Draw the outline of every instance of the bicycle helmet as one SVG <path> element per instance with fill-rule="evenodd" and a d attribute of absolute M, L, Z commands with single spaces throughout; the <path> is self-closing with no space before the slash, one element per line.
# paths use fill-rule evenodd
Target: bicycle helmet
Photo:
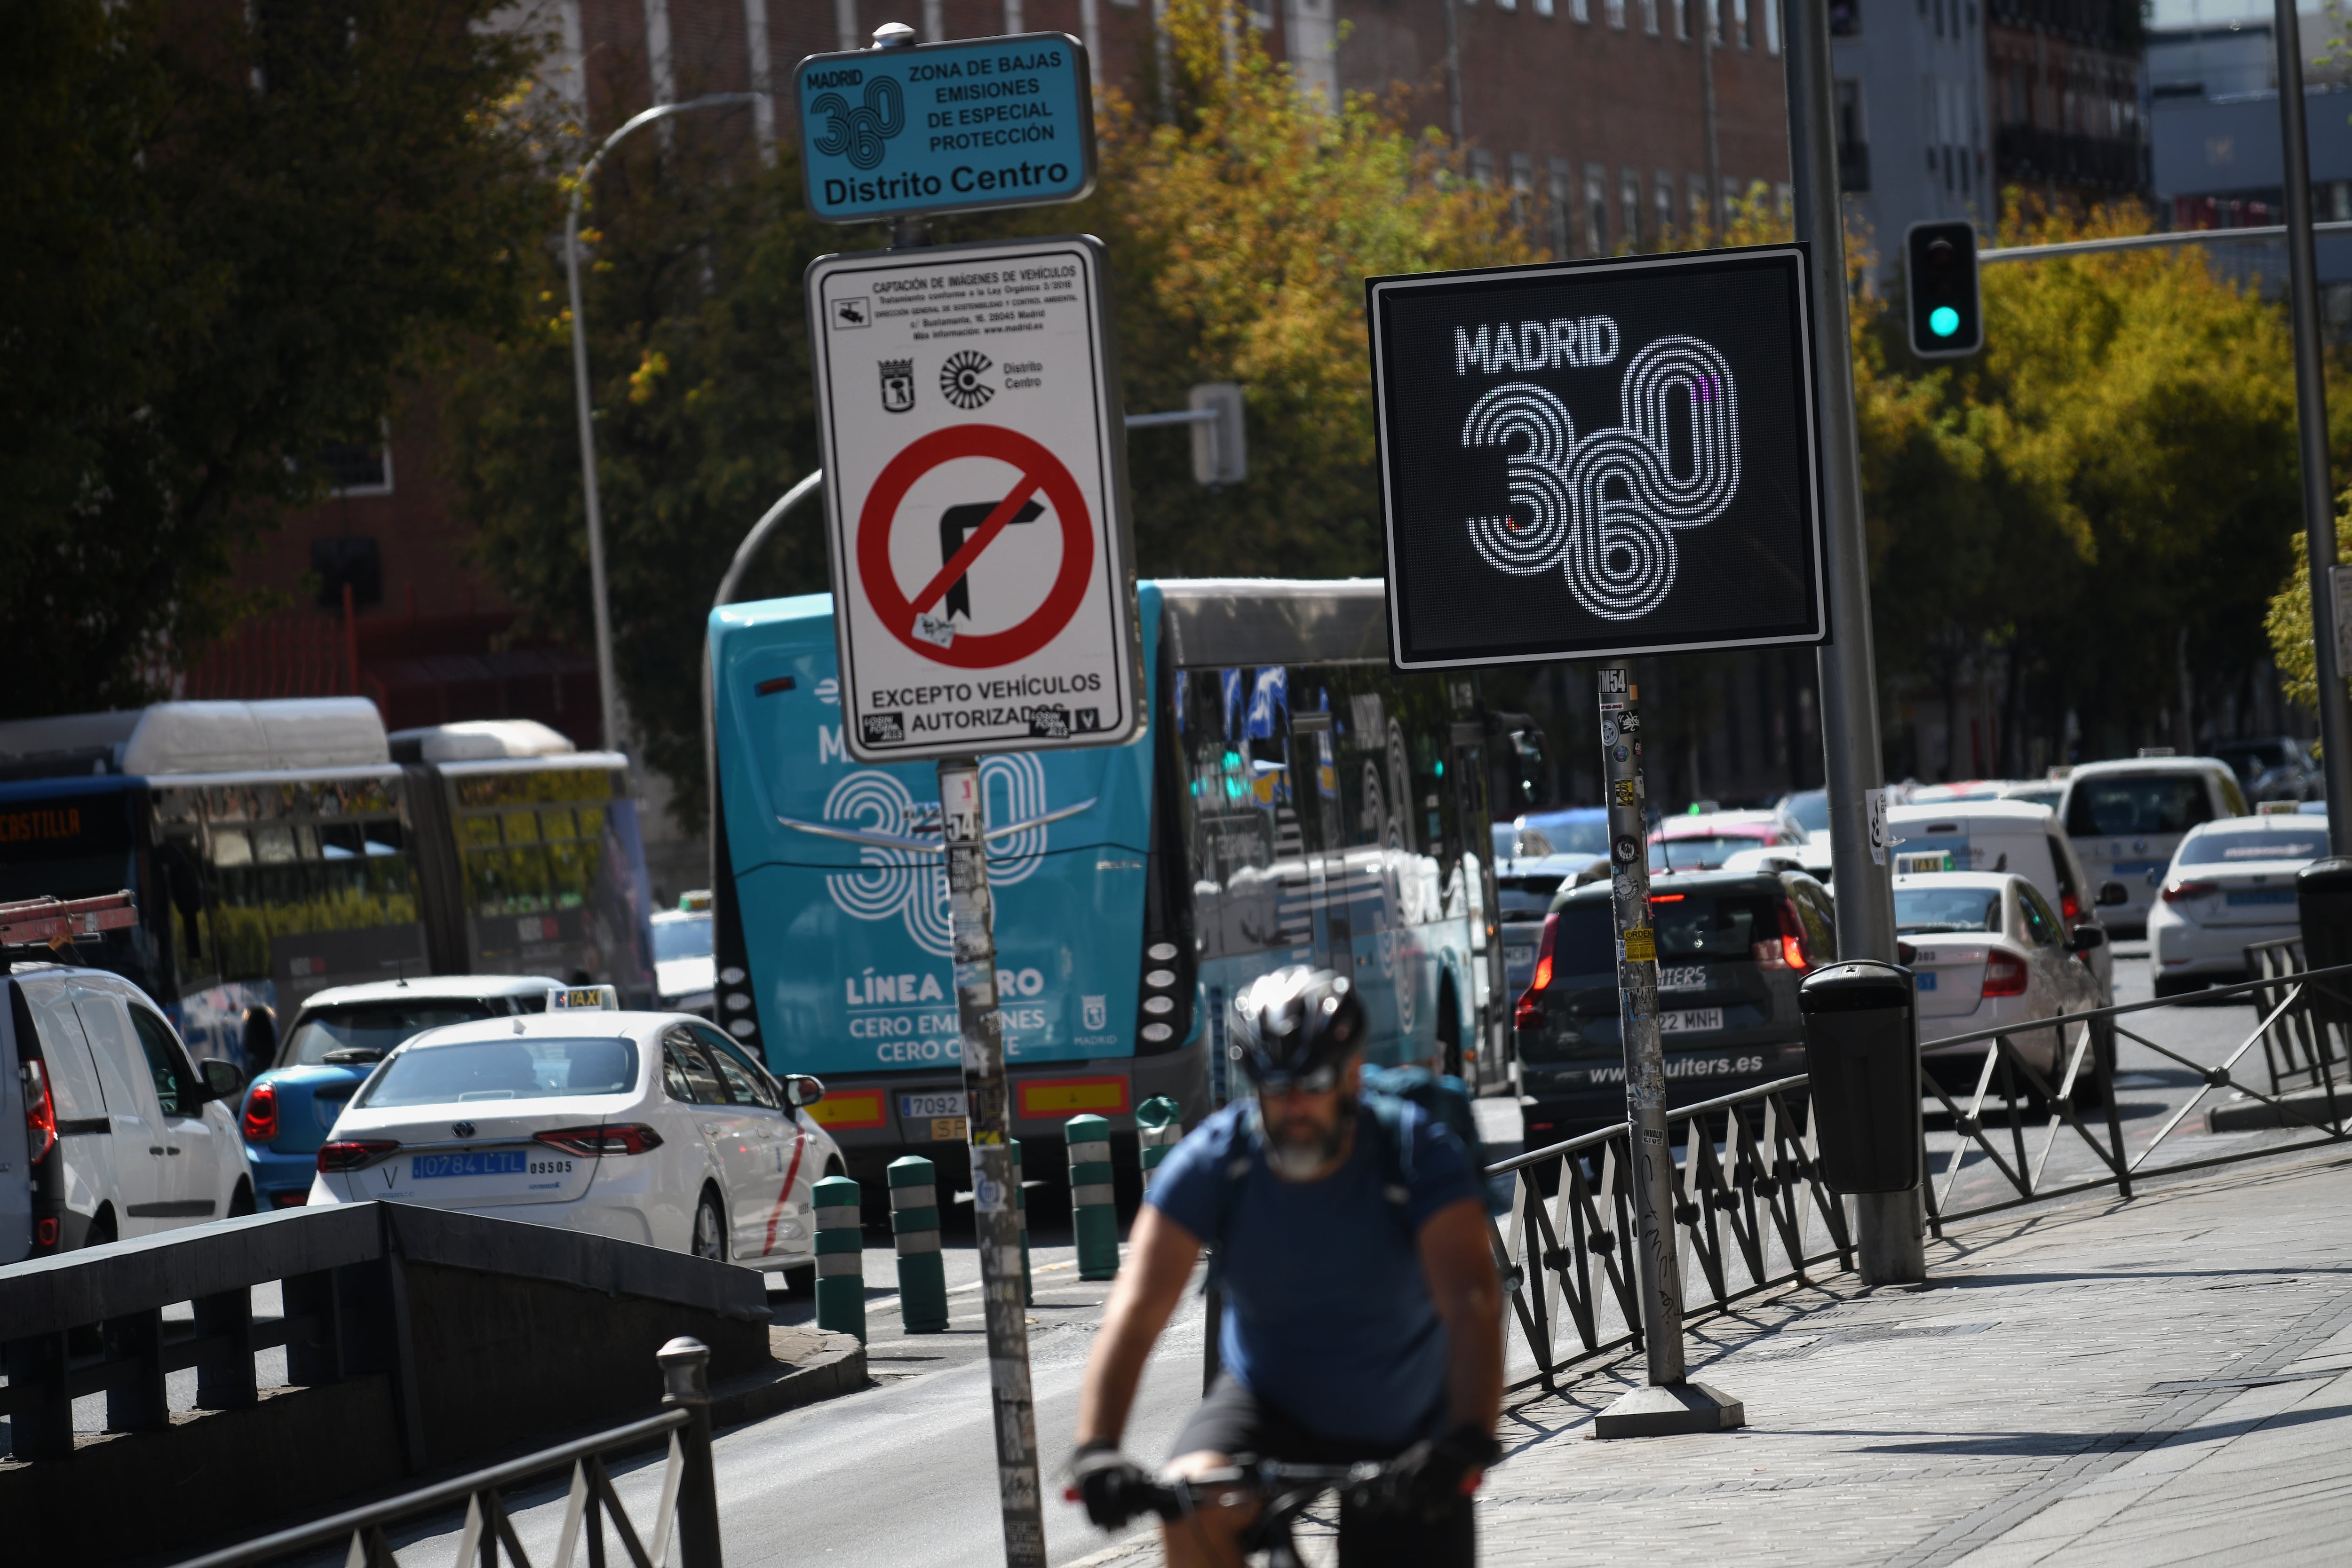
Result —
<path fill-rule="evenodd" d="M 1349 980 L 1332 972 L 1295 965 L 1261 977 L 1235 997 L 1229 1054 L 1255 1087 L 1323 1092 L 1336 1085 L 1341 1066 L 1360 1046 L 1365 1033 L 1364 1010 Z"/>

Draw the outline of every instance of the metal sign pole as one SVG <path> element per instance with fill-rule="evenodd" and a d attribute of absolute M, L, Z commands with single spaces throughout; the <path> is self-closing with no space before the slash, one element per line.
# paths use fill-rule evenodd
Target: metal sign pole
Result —
<path fill-rule="evenodd" d="M 1027 1343 L 1008 1086 L 1003 1053 L 979 758 L 965 757 L 940 759 L 938 769 L 962 1061 L 1007 1568 L 1046 1568 L 1037 1448 Z"/>
<path fill-rule="evenodd" d="M 2296 375 L 2300 465 L 2311 591 L 2311 616 L 2331 849 L 2338 856 L 2352 852 L 2352 767 L 2341 764 L 2352 752 L 2352 716 L 2347 709 L 2346 668 L 2336 648 L 2336 613 L 2332 578 L 2337 557 L 2316 287 L 2299 23 L 2294 0 L 2277 0 L 2274 28 L 2283 141 L 2294 352 Z"/>
<path fill-rule="evenodd" d="M 1674 1228 L 1675 1174 L 1666 1120 L 1666 1079 L 1657 1003 L 1658 972 L 1650 901 L 1637 689 L 1625 664 L 1604 664 L 1598 673 L 1601 737 L 1612 862 L 1612 904 L 1619 952 L 1618 972 L 1633 1201 L 1638 1234 L 1636 1255 L 1649 1386 L 1630 1392 L 1596 1419 L 1600 1437 L 1654 1436 L 1724 1429 L 1744 1425 L 1744 1406 L 1706 1385 L 1686 1383 L 1683 1342 L 1682 1267 Z"/>
<path fill-rule="evenodd" d="M 1840 957 L 1897 960 L 1891 882 L 1883 842 L 1874 841 L 1871 820 L 1883 800 L 1883 772 L 1852 365 L 1842 206 L 1836 161 L 1832 57 L 1823 0 L 1783 0 L 1787 96 L 1798 236 L 1808 242 L 1818 311 L 1813 347 L 1820 395 L 1825 549 L 1832 641 L 1822 648 L 1819 660 Z M 1919 1188 L 1856 1197 L 1860 1272 L 1867 1284 L 1915 1283 L 1925 1281 L 1924 1221 Z"/>

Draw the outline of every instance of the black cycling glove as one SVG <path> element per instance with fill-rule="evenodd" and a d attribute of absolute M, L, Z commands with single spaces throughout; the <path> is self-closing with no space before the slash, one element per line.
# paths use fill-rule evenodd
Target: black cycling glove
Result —
<path fill-rule="evenodd" d="M 1098 1439 L 1080 1445 L 1073 1454 L 1069 1468 L 1072 1479 L 1090 1520 L 1098 1528 L 1108 1531 L 1119 1529 L 1143 1509 L 1130 1500 L 1141 1486 L 1150 1484 L 1146 1474 L 1119 1452 L 1116 1443 Z"/>
<path fill-rule="evenodd" d="M 1502 1453 L 1499 1445 L 1487 1431 L 1472 1425 L 1463 1425 L 1434 1439 L 1417 1443 L 1399 1456 L 1391 1468 L 1396 1499 L 1401 1506 L 1432 1520 L 1441 1516 L 1465 1496 L 1465 1483 L 1496 1461 Z"/>

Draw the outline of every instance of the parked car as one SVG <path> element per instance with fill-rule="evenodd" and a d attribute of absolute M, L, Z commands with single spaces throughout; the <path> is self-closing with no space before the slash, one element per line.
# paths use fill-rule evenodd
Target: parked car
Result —
<path fill-rule="evenodd" d="M 391 1199 L 572 1228 L 786 1272 L 796 1290 L 814 1279 L 814 1182 L 844 1169 L 838 1145 L 806 1112 L 824 1092 L 816 1078 L 793 1074 L 781 1082 L 714 1024 L 688 1015 L 565 1009 L 431 1029 L 399 1044 L 370 1076 L 318 1152 L 311 1204 Z"/>
<path fill-rule="evenodd" d="M 2232 769 L 2248 799 L 2256 801 L 2301 801 L 2319 798 L 2322 791 L 2322 772 L 2303 741 L 2287 736 L 2218 744 L 2211 754 Z"/>
<path fill-rule="evenodd" d="M 2103 919 L 2112 936 L 2134 938 L 2144 936 L 2158 884 L 2184 835 L 2198 824 L 2216 819 L 2244 816 L 2250 810 L 2236 777 L 2228 765 L 2214 758 L 2168 757 L 2089 763 L 2074 766 L 2065 781 L 2058 815 L 2088 876 L 2097 884 L 2112 880 L 2125 885 L 2128 901 L 2109 910 Z"/>
<path fill-rule="evenodd" d="M 1803 1030 L 1797 1003 L 1798 986 L 1811 968 L 1836 958 L 1833 911 L 1827 889 L 1803 873 L 1743 873 L 1718 872 L 1672 873 L 1656 879 L 1652 894 L 1652 920 L 1659 965 L 1661 1020 L 1671 1105 L 1689 1103 L 1804 1071 Z M 1560 892 L 1545 921 L 1533 975 L 1516 1012 L 1525 1141 L 1530 1149 L 1624 1120 L 1622 1043 L 1611 885 L 1603 880 Z"/>
<path fill-rule="evenodd" d="M 243 1070 L 226 1061 L 194 1061 L 175 1030 L 142 988 L 110 972 L 34 961 L 12 965 L 5 982 L 11 1084 L 25 1136 L 26 1243 L 32 1257 L 105 1244 L 255 1211 L 254 1190 L 232 1111 L 243 1084 Z"/>
<path fill-rule="evenodd" d="M 2112 880 L 2095 887 L 2089 881 L 2071 841 L 2060 830 L 2055 814 L 2047 809 L 2013 797 L 1890 808 L 1888 831 L 1899 855 L 1943 852 L 1950 855 L 1950 870 L 2016 873 L 2032 883 L 2066 929 L 2100 919 L 2098 910 L 2121 907 L 2128 902 L 2128 890 Z M 2103 942 L 2078 955 L 2095 977 L 2100 1006 L 2113 1001 L 2113 952 Z"/>
<path fill-rule="evenodd" d="M 2252 944 L 2300 935 L 2295 875 L 2304 866 L 2330 853 L 2326 821 L 2299 814 L 2264 814 L 2203 823 L 2185 835 L 2168 869 L 2147 926 L 2156 995 L 2178 995 L 2247 977 L 2244 949 Z"/>
<path fill-rule="evenodd" d="M 1653 872 L 1719 869 L 1729 856 L 1743 850 L 1801 845 L 1809 841 L 1809 832 L 1797 818 L 1778 807 L 1757 810 L 1700 810 L 1662 820 L 1650 834 L 1650 865 Z"/>
<path fill-rule="evenodd" d="M 650 921 L 660 1010 L 690 1012 L 714 1017 L 716 975 L 711 895 L 707 890 L 683 894 L 677 909 L 655 915 Z"/>
<path fill-rule="evenodd" d="M 402 1042 L 425 1030 L 478 1019 L 542 1011 L 560 981 L 546 977 L 478 975 L 422 977 L 329 988 L 307 998 L 266 1071 L 259 1073 L 245 1094 L 238 1124 L 263 1209 L 299 1207 L 307 1201 L 316 1173 L 316 1153 L 341 1112 L 380 1061 Z"/>
<path fill-rule="evenodd" d="M 1923 1065 L 1955 1100 L 1973 1092 L 1991 1046 L 1984 1041 L 1941 1047 L 1935 1042 L 1979 1030 L 2045 1019 L 2097 1006 L 2095 977 L 2074 956 L 2105 943 L 2105 932 L 2093 922 L 2068 928 L 2031 881 L 2013 873 L 1952 872 L 1895 876 L 1893 888 L 1902 962 L 1914 970 Z M 2059 1029 L 2020 1028 L 2008 1038 L 2053 1088 L 2061 1064 Z"/>

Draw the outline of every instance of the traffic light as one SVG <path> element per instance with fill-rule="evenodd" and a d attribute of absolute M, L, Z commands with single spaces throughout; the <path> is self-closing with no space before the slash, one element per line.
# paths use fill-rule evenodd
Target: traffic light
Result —
<path fill-rule="evenodd" d="M 1982 311 L 1979 280 L 1976 230 L 1968 221 L 1914 223 L 1906 234 L 1906 288 L 1911 351 L 1923 358 L 1959 357 L 1978 352 L 1983 346 Z"/>

